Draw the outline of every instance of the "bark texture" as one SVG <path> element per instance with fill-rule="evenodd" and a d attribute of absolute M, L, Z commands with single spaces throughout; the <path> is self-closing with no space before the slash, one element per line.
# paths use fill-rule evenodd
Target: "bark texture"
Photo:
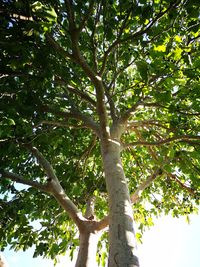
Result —
<path fill-rule="evenodd" d="M 109 139 L 108 142 L 104 142 L 102 146 L 102 152 L 104 167 L 106 182 L 109 198 L 109 238 L 110 246 L 108 267 L 138 267 L 139 265 L 138 259 L 136 255 L 136 247 L 135 236 L 133 226 L 133 221 L 132 210 L 129 192 L 127 183 L 122 164 L 120 156 L 120 142 L 116 139 Z"/>
<path fill-rule="evenodd" d="M 9 266 L 5 258 L 1 253 L 0 255 L 0 267 L 9 267 Z"/>
<path fill-rule="evenodd" d="M 81 232 L 80 234 L 79 241 L 80 239 L 79 250 L 78 255 L 75 267 L 97 267 L 96 257 L 97 245 L 98 241 L 98 237 L 99 237 L 97 233 L 93 233 L 88 231 L 83 231 L 85 232 Z"/>

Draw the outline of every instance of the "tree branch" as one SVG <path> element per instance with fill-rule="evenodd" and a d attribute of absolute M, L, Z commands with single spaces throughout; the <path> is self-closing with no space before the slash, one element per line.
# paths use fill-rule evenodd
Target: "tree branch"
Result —
<path fill-rule="evenodd" d="M 8 178 L 14 182 L 15 182 L 26 185 L 30 186 L 45 192 L 49 192 L 48 189 L 49 188 L 45 185 L 43 185 L 35 181 L 33 181 L 26 179 L 20 175 L 7 171 L 1 170 L 0 171 L 1 176 L 0 179 L 3 178 L 1 177 Z"/>
<path fill-rule="evenodd" d="M 45 35 L 47 40 L 52 47 L 56 51 L 66 59 L 72 59 L 70 60 L 74 61 L 73 55 L 69 53 L 61 47 L 59 43 L 48 33 Z"/>
<path fill-rule="evenodd" d="M 96 91 L 96 95 L 97 101 L 96 105 L 97 111 L 99 117 L 101 130 L 101 137 L 104 138 L 108 138 L 109 134 L 107 129 L 108 123 L 107 114 L 105 105 L 105 101 L 104 88 L 102 80 L 100 76 L 92 70 L 92 69 L 88 64 L 84 57 L 81 55 L 78 43 L 79 36 L 79 32 L 75 24 L 73 9 L 71 0 L 65 0 L 65 3 L 68 15 L 69 25 L 69 30 L 72 42 L 73 59 L 74 59 L 76 63 L 80 66 L 87 76 L 88 76 L 95 87 Z"/>
<path fill-rule="evenodd" d="M 147 146 L 160 146 L 174 141 L 185 142 L 190 142 L 190 140 L 200 140 L 200 136 L 193 136 L 187 135 L 184 135 L 180 136 L 175 136 L 170 138 L 164 139 L 157 141 L 152 142 L 142 141 L 138 141 L 123 145 L 124 149 L 125 149 L 132 146 L 142 146 L 140 145 Z"/>
<path fill-rule="evenodd" d="M 136 111 L 137 107 L 143 103 L 143 102 L 141 99 L 135 103 L 131 108 L 127 109 L 125 113 L 123 114 L 122 115 L 120 119 L 120 123 L 124 123 L 125 124 L 128 120 L 132 113 L 134 113 Z"/>
<path fill-rule="evenodd" d="M 110 108 L 111 117 L 114 123 L 117 119 L 117 116 L 116 111 L 115 104 L 111 95 L 109 91 L 109 86 L 108 88 L 105 84 L 104 86 L 105 90 L 105 94 L 108 100 L 108 101 Z"/>
<path fill-rule="evenodd" d="M 101 221 L 97 221 L 95 225 L 95 229 L 98 231 L 102 230 L 107 227 L 108 227 L 109 223 L 109 216 L 105 216 Z"/>
<path fill-rule="evenodd" d="M 39 126 L 40 125 L 44 124 L 53 126 L 58 127 L 73 128 L 77 129 L 82 128 L 88 128 L 87 126 L 83 125 L 76 125 L 76 126 L 65 123 L 67 122 L 61 121 L 50 121 L 44 120 L 42 121 L 36 125 L 35 124 L 34 128 Z"/>
<path fill-rule="evenodd" d="M 109 54 L 113 51 L 120 42 L 120 39 L 126 26 L 126 24 L 131 12 L 131 8 L 130 8 L 127 13 L 125 18 L 119 30 L 119 33 L 116 40 L 115 40 L 105 52 L 104 54 L 102 66 L 100 71 L 100 75 L 104 75 L 103 74 L 105 70 L 106 65 Z"/>
<path fill-rule="evenodd" d="M 71 112 L 58 111 L 53 108 L 47 106 L 43 106 L 42 109 L 44 111 L 46 111 L 64 118 L 67 119 L 71 118 L 74 119 L 78 120 L 83 122 L 85 126 L 93 130 L 97 136 L 100 136 L 99 129 L 98 125 L 88 116 L 82 113 L 77 110 L 74 110 Z"/>
<path fill-rule="evenodd" d="M 142 29 L 134 33 L 126 38 L 122 39 L 120 39 L 121 36 L 123 32 L 123 25 L 126 25 L 124 24 L 123 24 L 120 32 L 122 33 L 118 36 L 118 37 L 110 46 L 105 53 L 104 56 L 101 72 L 99 73 L 103 74 L 109 54 L 114 50 L 116 46 L 123 43 L 134 39 L 139 37 L 144 34 L 148 32 L 154 24 L 168 12 L 182 1 L 179 0 L 177 1 L 172 1 L 170 4 L 168 8 L 163 11 L 158 13 L 156 17 L 148 24 L 147 25 L 145 29 Z"/>
<path fill-rule="evenodd" d="M 96 100 L 97 98 L 96 105 L 97 113 L 99 117 L 101 130 L 103 139 L 104 138 L 108 138 L 108 134 L 109 135 L 107 131 L 108 122 L 107 113 L 105 105 L 105 97 L 104 88 L 103 84 L 102 79 L 99 75 L 94 72 L 88 64 L 85 59 L 80 53 L 78 46 L 77 46 L 75 51 L 74 49 L 74 57 L 77 64 L 79 64 L 85 73 L 90 79 L 93 84 L 94 84 L 96 92 Z"/>
<path fill-rule="evenodd" d="M 139 200 L 142 192 L 148 187 L 152 184 L 152 183 L 157 177 L 160 173 L 161 168 L 160 170 L 160 168 L 158 169 L 151 174 L 144 182 L 140 185 L 139 186 L 136 190 L 131 196 L 131 200 L 133 204 L 137 203 Z"/>
<path fill-rule="evenodd" d="M 86 13 L 84 15 L 78 29 L 79 31 L 80 32 L 84 27 L 89 17 L 90 17 L 93 10 L 95 0 L 94 2 L 94 0 L 90 0 L 88 9 Z"/>
<path fill-rule="evenodd" d="M 68 16 L 69 25 L 70 27 L 70 31 L 76 30 L 74 29 L 76 28 L 75 23 L 74 13 L 73 11 L 72 0 L 64 0 L 64 1 L 66 8 Z"/>
<path fill-rule="evenodd" d="M 94 218 L 94 212 L 95 200 L 95 196 L 91 196 L 87 201 L 86 205 L 85 218 L 87 218 L 89 220 L 93 220 Z"/>
<path fill-rule="evenodd" d="M 72 93 L 79 97 L 83 100 L 85 100 L 85 101 L 90 103 L 91 105 L 96 107 L 96 103 L 95 100 L 94 100 L 85 92 L 73 87 L 74 86 L 69 85 L 67 81 L 66 82 L 63 78 L 59 77 L 56 77 L 56 82 L 60 84 L 65 86 L 66 90 L 67 90 Z"/>
<path fill-rule="evenodd" d="M 173 174 L 168 172 L 163 169 L 163 171 L 165 171 L 167 175 L 169 175 L 171 178 L 172 179 L 178 183 L 182 188 L 190 193 L 190 194 L 195 195 L 195 194 L 194 190 L 189 187 L 180 181 L 177 176 Z"/>
<path fill-rule="evenodd" d="M 32 153 L 38 161 L 39 165 L 42 167 L 45 172 L 47 176 L 50 181 L 53 180 L 57 181 L 57 178 L 51 165 L 39 151 L 37 148 L 32 146 L 33 145 L 28 144 L 24 144 L 24 147 L 28 149 L 28 150 L 32 152 Z"/>
<path fill-rule="evenodd" d="M 136 204 L 139 200 L 141 196 L 140 193 L 144 191 L 146 188 L 150 186 L 152 182 L 156 179 L 160 172 L 160 168 L 159 168 L 150 175 L 136 190 L 131 196 L 131 200 L 132 204 Z M 98 231 L 102 230 L 108 226 L 109 224 L 109 216 L 110 215 L 106 216 L 100 221 L 96 222 L 95 230 L 96 229 Z"/>
<path fill-rule="evenodd" d="M 63 208 L 68 214 L 78 227 L 81 227 L 83 224 L 83 218 L 82 214 L 78 209 L 76 206 L 69 198 L 66 194 L 59 181 L 51 165 L 39 151 L 36 147 L 32 147 L 31 145 L 23 145 L 29 150 L 30 150 L 35 157 L 38 161 L 39 165 L 43 168 L 46 173 L 48 178 L 48 182 L 46 186 L 48 192 L 52 194 L 57 201 Z"/>
<path fill-rule="evenodd" d="M 143 127 L 151 125 L 154 126 L 168 130 L 175 130 L 174 128 L 170 128 L 164 125 L 160 122 L 157 120 L 143 120 L 141 121 L 130 121 L 132 122 L 128 123 L 127 128 L 128 129 L 140 127 Z"/>
<path fill-rule="evenodd" d="M 159 21 L 162 17 L 172 9 L 176 7 L 180 2 L 181 4 L 181 0 L 174 0 L 176 1 L 171 1 L 171 2 L 168 7 L 169 8 L 164 9 L 164 11 L 159 12 L 152 21 L 148 24 L 147 25 L 145 29 L 142 29 L 129 36 L 128 37 L 123 39 L 122 41 L 121 39 L 121 43 L 131 40 L 133 40 L 133 39 L 142 35 L 148 32 L 155 23 Z"/>

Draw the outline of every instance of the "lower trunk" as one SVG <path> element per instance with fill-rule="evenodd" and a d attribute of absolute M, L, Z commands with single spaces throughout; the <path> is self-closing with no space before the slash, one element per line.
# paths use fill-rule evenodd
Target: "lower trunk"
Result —
<path fill-rule="evenodd" d="M 99 236 L 98 233 L 84 232 L 82 233 L 80 233 L 80 238 L 79 250 L 77 259 L 75 267 L 96 267 L 97 265 L 96 259 L 96 255 L 98 239 Z"/>
<path fill-rule="evenodd" d="M 102 150 L 106 182 L 109 199 L 109 254 L 108 267 L 138 267 L 139 265 L 137 256 L 135 255 L 136 251 L 136 247 L 135 236 L 133 226 L 133 214 L 130 199 L 127 183 L 124 173 L 120 157 L 120 148 L 119 143 L 112 139 L 105 147 L 103 145 Z"/>
<path fill-rule="evenodd" d="M 0 253 L 0 267 L 8 267 L 8 264 L 4 256 Z"/>

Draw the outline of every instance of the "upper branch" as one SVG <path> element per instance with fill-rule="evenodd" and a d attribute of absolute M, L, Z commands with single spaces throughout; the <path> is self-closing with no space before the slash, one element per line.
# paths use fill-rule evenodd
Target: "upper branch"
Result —
<path fill-rule="evenodd" d="M 79 47 L 78 41 L 80 32 L 78 28 L 76 27 L 75 22 L 75 17 L 73 11 L 72 1 L 70 0 L 65 0 L 65 3 L 68 15 L 69 27 L 69 33 L 71 38 L 72 44 L 72 48 L 73 60 L 74 60 L 76 64 L 78 64 L 89 78 L 95 87 L 97 100 L 96 107 L 98 115 L 99 115 L 100 125 L 102 132 L 103 137 L 108 137 L 107 127 L 108 125 L 107 113 L 105 105 L 105 101 L 104 88 L 103 83 L 101 78 L 89 65 L 84 57 L 81 53 Z"/>
<path fill-rule="evenodd" d="M 89 103 L 93 106 L 97 106 L 96 105 L 95 99 L 94 101 L 87 93 L 76 88 L 68 84 L 64 79 L 59 77 L 60 78 L 56 77 L 56 83 L 58 83 L 65 86 L 66 90 L 67 90 L 72 93 Z"/>
<path fill-rule="evenodd" d="M 67 122 L 61 121 L 52 121 L 44 120 L 42 121 L 33 127 L 38 127 L 38 126 L 43 124 L 46 125 L 50 125 L 54 127 L 73 128 L 77 129 L 80 128 L 89 128 L 84 125 L 76 125 L 76 126 L 65 123 Z"/>
<path fill-rule="evenodd" d="M 125 111 L 124 114 L 123 113 L 120 119 L 120 123 L 125 123 L 123 124 L 127 123 L 127 122 L 129 118 L 132 114 L 134 112 L 135 112 L 139 105 L 140 106 L 143 102 L 144 101 L 140 100 L 138 101 L 130 108 Z"/>
<path fill-rule="evenodd" d="M 42 191 L 49 192 L 47 186 L 45 185 L 43 185 L 35 181 L 33 181 L 26 179 L 20 175 L 7 171 L 2 170 L 0 171 L 1 177 L 3 177 L 8 178 L 13 181 L 19 183 L 33 187 Z"/>
<path fill-rule="evenodd" d="M 94 6 L 94 0 L 90 0 L 88 9 L 86 13 L 84 15 L 81 22 L 79 27 L 78 30 L 81 31 L 84 27 L 93 10 Z"/>
<path fill-rule="evenodd" d="M 105 52 L 103 59 L 103 61 L 102 66 L 100 71 L 100 75 L 104 75 L 103 74 L 105 70 L 106 64 L 108 57 L 111 52 L 112 51 L 113 51 L 120 42 L 121 38 L 120 40 L 122 33 L 123 35 L 123 31 L 126 27 L 126 24 L 131 12 L 131 9 L 129 9 L 125 18 L 119 30 L 119 32 L 117 38 L 110 46 Z"/>
<path fill-rule="evenodd" d="M 100 125 L 100 126 L 102 130 L 103 136 L 108 137 L 107 129 L 108 123 L 107 113 L 105 103 L 105 93 L 104 86 L 102 80 L 102 78 L 97 74 L 93 70 L 88 64 L 85 59 L 81 54 L 78 45 L 78 40 L 73 41 L 73 37 L 72 36 L 73 46 L 73 56 L 74 60 L 82 69 L 85 73 L 90 79 L 94 86 L 96 91 L 96 100 L 97 98 L 96 104 L 97 114 L 99 115 Z"/>
<path fill-rule="evenodd" d="M 123 145 L 124 149 L 125 149 L 132 146 L 142 146 L 140 145 L 147 146 L 159 146 L 175 141 L 187 142 L 190 143 L 190 141 L 195 140 L 200 140 L 200 136 L 183 135 L 179 135 L 181 136 L 175 136 L 165 139 L 164 139 L 157 141 L 152 142 L 142 141 L 138 141 Z"/>
<path fill-rule="evenodd" d="M 73 55 L 69 53 L 64 49 L 60 45 L 48 32 L 46 35 L 46 38 L 49 43 L 52 47 L 54 49 L 61 55 L 64 57 L 62 58 L 74 60 Z"/>
<path fill-rule="evenodd" d="M 168 174 L 166 175 L 169 175 L 171 179 L 175 180 L 179 185 L 179 186 L 188 192 L 192 195 L 195 195 L 195 191 L 191 188 L 186 185 L 180 181 L 176 175 L 168 172 L 166 172 L 167 171 L 163 169 L 163 171 L 164 171 Z"/>
<path fill-rule="evenodd" d="M 111 116 L 114 123 L 117 119 L 117 117 L 115 105 L 114 101 L 110 93 L 109 88 L 109 86 L 108 88 L 106 84 L 104 85 L 105 89 L 105 94 L 108 100 L 108 101 L 110 108 Z"/>
<path fill-rule="evenodd" d="M 43 110 L 46 111 L 50 112 L 54 114 L 64 118 L 66 119 L 71 118 L 82 121 L 84 124 L 86 126 L 94 131 L 97 135 L 97 136 L 101 135 L 99 133 L 99 129 L 97 124 L 88 116 L 82 113 L 77 110 L 74 110 L 71 112 L 58 111 L 52 108 L 47 106 L 43 106 Z"/>
<path fill-rule="evenodd" d="M 36 147 L 34 147 L 31 145 L 29 145 L 25 144 L 24 146 L 29 150 L 30 150 L 35 157 L 38 161 L 39 165 L 43 168 L 46 173 L 48 178 L 50 181 L 53 180 L 57 180 L 57 178 L 51 165 L 39 151 Z"/>
<path fill-rule="evenodd" d="M 125 112 L 121 117 L 121 121 L 123 122 L 127 122 L 130 117 L 137 109 L 138 108 L 143 107 L 152 108 L 156 108 L 168 110 L 169 108 L 166 106 L 157 102 L 145 102 L 146 99 L 150 99 L 150 97 L 146 97 L 142 99 L 141 99 L 134 105 L 130 108 L 125 111 Z M 200 113 L 198 112 L 193 112 L 183 111 L 178 108 L 176 108 L 175 111 L 177 113 L 188 116 L 200 116 Z"/>
<path fill-rule="evenodd" d="M 124 26 L 127 24 L 125 23 L 124 22 L 121 28 L 120 33 L 117 38 L 110 46 L 106 51 L 104 55 L 103 61 L 102 68 L 100 73 L 102 74 L 104 72 L 107 60 L 110 53 L 115 49 L 117 45 L 130 41 L 141 36 L 149 31 L 153 25 L 157 22 L 167 13 L 172 9 L 176 7 L 181 1 L 179 0 L 174 0 L 176 1 L 172 1 L 168 7 L 162 11 L 159 12 L 146 26 L 146 27 L 140 30 L 139 30 L 125 38 L 121 39 L 121 36 L 123 32 Z M 128 13 L 126 18 L 130 16 L 129 15 Z"/>
<path fill-rule="evenodd" d="M 69 25 L 70 29 L 68 30 L 72 31 L 76 29 L 75 23 L 75 19 L 74 15 L 73 8 L 72 0 L 65 0 L 65 2 L 64 0 L 68 16 Z"/>
<path fill-rule="evenodd" d="M 138 202 L 140 198 L 141 193 L 148 187 L 151 185 L 151 184 L 157 177 L 160 173 L 160 169 L 156 169 L 144 182 L 140 185 L 139 186 L 136 190 L 131 196 L 131 202 L 134 204 Z"/>
<path fill-rule="evenodd" d="M 96 74 L 88 64 L 83 56 L 82 56 L 78 47 L 78 39 L 77 41 L 75 37 L 73 37 L 74 33 L 72 34 L 73 48 L 73 54 L 71 54 L 64 50 L 54 39 L 54 38 L 47 34 L 47 39 L 55 50 L 60 53 L 63 57 L 69 59 L 69 58 L 79 65 L 90 79 L 94 85 L 96 90 L 96 96 L 97 100 L 96 104 L 97 112 L 98 114 L 100 119 L 100 123 L 104 133 L 106 134 L 106 127 L 108 123 L 107 120 L 107 114 L 105 104 L 104 88 L 101 77 Z M 90 103 L 94 104 L 94 101 L 88 98 L 88 96 L 84 93 L 82 93 L 81 96 L 85 99 L 89 100 L 91 102 Z M 71 86 L 68 89 L 72 90 Z M 78 93 L 80 94 L 80 90 Z M 75 92 L 74 89 L 73 92 Z M 77 90 L 76 93 L 77 95 Z"/>

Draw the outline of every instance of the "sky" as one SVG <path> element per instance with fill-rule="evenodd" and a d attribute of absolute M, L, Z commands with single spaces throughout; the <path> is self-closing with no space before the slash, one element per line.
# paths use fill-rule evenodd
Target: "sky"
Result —
<path fill-rule="evenodd" d="M 165 216 L 155 221 L 155 225 L 145 232 L 143 239 L 143 244 L 138 245 L 138 252 L 140 260 L 140 267 L 177 267 L 200 267 L 200 215 L 190 215 L 190 224 L 186 223 L 185 218 L 176 219 L 169 216 Z M 9 264 L 9 267 L 18 267 L 16 266 L 25 267 L 40 267 L 42 266 L 53 267 L 53 262 L 40 258 L 32 259 L 33 249 L 25 252 L 19 252 L 15 253 L 7 249 L 4 254 Z M 56 267 L 74 267 L 74 263 L 71 263 L 64 257 Z"/>

